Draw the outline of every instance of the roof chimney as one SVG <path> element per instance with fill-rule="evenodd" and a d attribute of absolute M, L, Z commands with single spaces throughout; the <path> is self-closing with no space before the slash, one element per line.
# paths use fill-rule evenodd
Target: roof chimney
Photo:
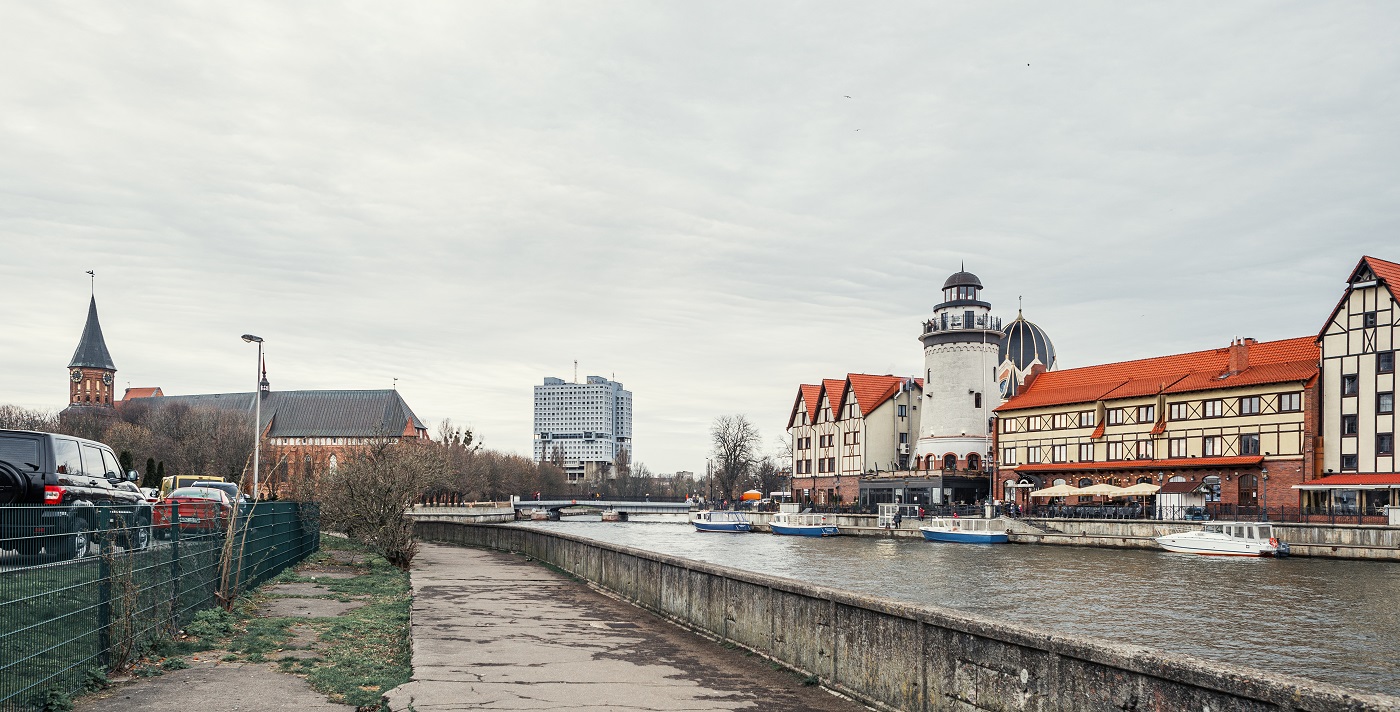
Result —
<path fill-rule="evenodd" d="M 1029 389 L 1038 376 L 1047 371 L 1046 365 L 1039 363 L 1034 363 L 1026 375 L 1021 385 L 1017 390 L 1017 393 L 1023 393 Z"/>
<path fill-rule="evenodd" d="M 1240 373 L 1248 369 L 1249 365 L 1249 347 L 1257 342 L 1254 338 L 1246 337 L 1232 341 L 1229 352 L 1227 375 L 1232 375 Z"/>

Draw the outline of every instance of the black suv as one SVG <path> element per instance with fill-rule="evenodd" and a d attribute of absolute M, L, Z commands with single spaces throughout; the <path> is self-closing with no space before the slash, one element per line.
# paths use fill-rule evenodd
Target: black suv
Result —
<path fill-rule="evenodd" d="M 0 549 L 17 550 L 21 555 L 34 556 L 42 551 L 59 558 L 81 558 L 91 552 L 99 527 L 99 508 L 106 507 L 110 515 L 107 530 L 118 532 L 116 541 L 133 550 L 149 547 L 151 536 L 151 508 L 135 483 L 137 476 L 133 470 L 123 474 L 111 449 L 101 443 L 66 435 L 26 431 L 0 430 Z"/>

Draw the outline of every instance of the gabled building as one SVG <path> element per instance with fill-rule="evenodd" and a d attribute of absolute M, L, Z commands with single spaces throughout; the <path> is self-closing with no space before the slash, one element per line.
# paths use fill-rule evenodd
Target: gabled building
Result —
<path fill-rule="evenodd" d="M 1323 478 L 1299 485 L 1305 506 L 1320 512 L 1381 515 L 1385 505 L 1400 505 L 1400 479 L 1395 450 L 1395 356 L 1400 334 L 1400 308 L 1397 304 L 1397 291 L 1400 287 L 1400 264 L 1364 256 L 1349 275 L 1344 292 L 1315 340 L 1320 348 L 1322 385 L 1321 432 L 1325 446 L 1322 458 Z"/>
<path fill-rule="evenodd" d="M 1118 363 L 1033 374 L 1014 398 L 997 408 L 998 499 L 1028 505 L 1027 491 L 1063 484 L 1074 486 L 1185 483 L 1209 500 L 1244 507 L 1297 504 L 1292 488 L 1315 473 L 1319 350 L 1312 336 L 1267 342 L 1239 338 L 1227 347 Z"/>
<path fill-rule="evenodd" d="M 860 478 L 862 474 L 907 469 L 911 460 L 912 440 L 918 432 L 918 405 L 922 387 L 921 379 L 888 375 L 848 374 L 845 379 L 825 379 L 819 384 L 799 385 L 787 427 L 792 442 L 791 463 L 793 495 L 797 499 L 822 504 L 842 504 L 856 501 L 860 491 Z"/>

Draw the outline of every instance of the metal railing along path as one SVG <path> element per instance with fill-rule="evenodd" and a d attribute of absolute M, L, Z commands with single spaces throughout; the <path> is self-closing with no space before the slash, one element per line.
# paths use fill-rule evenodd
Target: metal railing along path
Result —
<path fill-rule="evenodd" d="M 0 712 L 40 709 L 51 690 L 65 695 L 81 690 L 90 678 L 140 657 L 153 643 L 176 632 L 200 610 L 216 605 L 223 572 L 221 564 L 227 530 L 197 530 L 195 522 L 153 530 L 146 518 L 132 523 L 110 515 L 105 507 L 55 517 L 56 507 L 0 507 Z M 288 503 L 245 504 L 234 520 L 234 541 L 234 576 L 238 590 L 248 590 L 304 558 L 319 548 L 319 510 L 316 504 Z M 168 508 L 169 522 L 181 522 L 179 505 L 154 505 Z"/>

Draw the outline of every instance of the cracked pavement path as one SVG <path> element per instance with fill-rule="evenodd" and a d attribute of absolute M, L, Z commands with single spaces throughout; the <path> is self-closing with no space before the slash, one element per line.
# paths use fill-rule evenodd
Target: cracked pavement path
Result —
<path fill-rule="evenodd" d="M 812 686 L 804 686 L 794 674 L 772 668 L 765 659 L 727 648 L 674 625 L 642 609 L 611 598 L 521 556 L 476 549 L 424 543 L 413 564 L 413 680 L 385 695 L 393 712 L 442 712 L 463 710 L 635 710 L 642 712 L 754 709 L 766 712 L 851 712 L 867 708 Z"/>

